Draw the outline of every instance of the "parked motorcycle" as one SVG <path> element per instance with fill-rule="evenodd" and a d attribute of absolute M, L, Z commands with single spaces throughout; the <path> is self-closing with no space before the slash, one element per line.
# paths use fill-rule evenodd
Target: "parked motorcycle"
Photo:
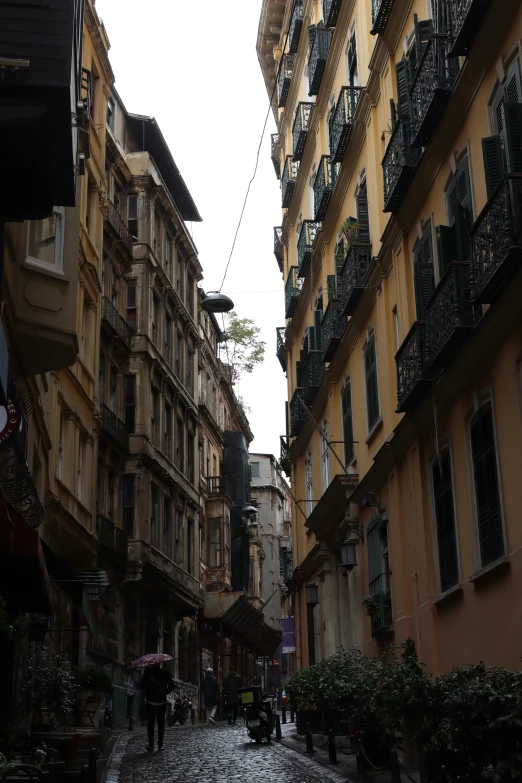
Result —
<path fill-rule="evenodd" d="M 192 702 L 185 697 L 178 696 L 174 701 L 172 712 L 169 716 L 169 725 L 174 726 L 178 721 L 180 725 L 184 725 L 190 716 L 192 708 Z"/>
<path fill-rule="evenodd" d="M 266 739 L 267 743 L 271 742 L 274 725 L 274 721 L 271 702 L 263 698 L 262 689 L 258 686 L 251 686 L 253 687 L 239 689 L 239 693 L 242 705 L 245 713 L 245 723 L 247 730 L 248 736 L 257 743 L 261 743 L 263 739 Z"/>

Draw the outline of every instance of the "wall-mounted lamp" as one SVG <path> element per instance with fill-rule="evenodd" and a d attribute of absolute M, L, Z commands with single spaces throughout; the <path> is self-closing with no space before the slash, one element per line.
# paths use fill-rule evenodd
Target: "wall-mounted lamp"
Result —
<path fill-rule="evenodd" d="M 356 542 L 347 538 L 341 546 L 341 563 L 344 569 L 351 573 L 354 567 L 358 565 L 357 561 Z"/>
<path fill-rule="evenodd" d="M 306 604 L 309 606 L 315 606 L 319 603 L 318 590 L 316 583 L 312 579 L 306 586 Z"/>

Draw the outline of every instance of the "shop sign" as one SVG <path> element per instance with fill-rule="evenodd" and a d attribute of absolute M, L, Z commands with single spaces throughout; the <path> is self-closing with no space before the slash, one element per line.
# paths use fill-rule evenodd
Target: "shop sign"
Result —
<path fill-rule="evenodd" d="M 17 433 L 19 428 L 20 420 L 20 416 L 17 409 L 13 403 L 9 399 L 5 405 L 0 405 L 0 448 L 8 444 Z"/>
<path fill-rule="evenodd" d="M 101 597 L 102 591 L 104 586 L 99 584 L 92 584 L 84 583 L 84 589 L 85 593 L 90 604 L 99 602 Z"/>

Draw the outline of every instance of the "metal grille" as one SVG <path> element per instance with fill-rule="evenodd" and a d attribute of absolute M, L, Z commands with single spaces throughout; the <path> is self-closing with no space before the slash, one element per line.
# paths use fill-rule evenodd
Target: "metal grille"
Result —
<path fill-rule="evenodd" d="M 133 333 L 124 318 L 120 315 L 115 307 L 107 297 L 103 297 L 102 304 L 102 319 L 108 323 L 127 348 L 130 350 L 131 346 L 131 341 Z"/>
<path fill-rule="evenodd" d="M 294 54 L 297 52 L 303 24 L 304 12 L 304 0 L 294 0 L 294 4 L 291 17 L 288 36 L 289 48 L 289 53 Z"/>
<path fill-rule="evenodd" d="M 305 277 L 311 261 L 313 245 L 317 232 L 317 223 L 306 219 L 302 224 L 300 231 L 297 245 L 298 261 L 298 275 L 301 279 Z"/>
<path fill-rule="evenodd" d="M 290 435 L 295 438 L 299 433 L 306 419 L 307 415 L 305 410 L 299 398 L 303 393 L 303 387 L 297 387 L 294 392 L 290 404 Z"/>
<path fill-rule="evenodd" d="M 278 92 L 278 108 L 285 108 L 290 87 L 294 64 L 294 55 L 284 55 L 279 73 Z"/>
<path fill-rule="evenodd" d="M 332 163 L 342 162 L 353 130 L 355 113 L 359 100 L 362 91 L 362 87 L 342 87 L 340 95 L 336 107 L 329 124 L 329 130 L 330 150 L 332 158 Z"/>
<path fill-rule="evenodd" d="M 281 183 L 282 193 L 282 208 L 288 208 L 290 205 L 294 191 L 296 179 L 299 167 L 299 163 L 293 161 L 292 156 L 286 156 Z"/>
<path fill-rule="evenodd" d="M 282 227 L 274 227 L 274 254 L 276 258 L 281 274 L 284 268 L 284 248 L 282 240 Z"/>
<path fill-rule="evenodd" d="M 293 145 L 293 161 L 300 162 L 304 149 L 309 128 L 309 121 L 313 103 L 301 102 L 298 105 L 292 131 Z"/>
<path fill-rule="evenodd" d="M 317 223 L 324 219 L 331 197 L 334 185 L 334 169 L 330 156 L 322 156 L 319 165 L 313 189 L 314 193 L 314 218 Z"/>
<path fill-rule="evenodd" d="M 479 30 L 490 0 L 447 0 L 449 6 L 453 41 L 453 45 L 449 56 L 455 56 L 457 55 L 466 56 L 473 41 Z"/>
<path fill-rule="evenodd" d="M 277 178 L 278 180 L 281 176 L 280 167 L 280 162 L 279 157 L 277 153 L 277 149 L 279 142 L 279 134 L 271 134 L 271 158 Z"/>
<path fill-rule="evenodd" d="M 384 33 L 390 15 L 394 4 L 395 0 L 372 0 L 372 25 L 371 34 L 375 35 L 379 33 Z"/>
<path fill-rule="evenodd" d="M 326 27 L 335 27 L 338 17 L 341 5 L 342 0 L 323 0 L 323 16 Z"/>
<path fill-rule="evenodd" d="M 302 364 L 303 394 L 303 400 L 307 406 L 311 406 L 319 390 L 325 370 L 325 366 L 322 360 L 322 350 L 310 350 Z"/>
<path fill-rule="evenodd" d="M 301 287 L 301 282 L 298 277 L 298 267 L 291 267 L 287 279 L 285 286 L 285 318 L 292 318 L 298 303 Z"/>
<path fill-rule="evenodd" d="M 380 632 L 388 630 L 392 625 L 390 578 L 388 546 L 387 522 L 379 517 L 374 517 L 369 523 L 367 529 L 367 537 L 369 580 L 369 587 L 370 595 L 376 599 L 374 609 L 371 616 L 372 622 L 372 635 L 376 635 Z"/>
<path fill-rule="evenodd" d="M 318 27 L 316 29 L 308 63 L 309 83 L 309 95 L 313 96 L 318 94 L 324 71 L 330 47 L 333 33 L 333 30 Z"/>
<path fill-rule="evenodd" d="M 415 322 L 396 354 L 397 386 L 397 412 L 407 412 L 413 410 L 419 400 L 423 395 L 430 384 L 430 375 L 426 368 L 426 328 L 424 322 Z"/>
<path fill-rule="evenodd" d="M 103 212 L 105 220 L 112 228 L 118 238 L 132 257 L 133 238 L 128 229 L 126 224 L 114 205 L 111 201 L 107 201 L 103 208 Z"/>
<path fill-rule="evenodd" d="M 458 62 L 447 57 L 449 41 L 448 35 L 433 35 L 428 41 L 426 45 L 410 91 L 411 121 L 411 144 L 415 147 L 427 146 L 430 141 L 436 125 L 446 106 L 458 71 Z"/>
<path fill-rule="evenodd" d="M 357 243 L 351 244 L 347 252 L 344 263 L 339 275 L 339 280 L 341 292 L 341 306 L 343 315 L 353 315 L 356 307 L 365 289 L 365 283 L 367 275 L 371 265 L 371 245 L 368 243 Z"/>
<path fill-rule="evenodd" d="M 330 299 L 322 320 L 323 351 L 322 358 L 323 362 L 328 362 L 332 360 L 339 345 L 347 325 L 347 320 L 342 314 L 342 308 L 340 299 L 336 297 Z"/>
<path fill-rule="evenodd" d="M 405 120 L 399 120 L 396 124 L 388 145 L 382 162 L 384 189 L 384 212 L 397 212 L 412 180 L 415 167 L 420 157 L 420 152 L 410 146 L 410 136 Z"/>
<path fill-rule="evenodd" d="M 278 358 L 284 372 L 286 372 L 287 366 L 287 353 L 285 345 L 285 341 L 286 327 L 276 327 L 277 341 L 277 349 L 276 354 Z"/>
<path fill-rule="evenodd" d="M 127 451 L 129 450 L 129 431 L 125 425 L 106 405 L 102 404 L 101 406 L 101 426 L 119 445 Z"/>
<path fill-rule="evenodd" d="M 474 327 L 474 316 L 470 298 L 470 264 L 466 262 L 453 262 L 438 285 L 428 303 L 426 314 L 426 350 L 430 366 L 439 366 L 449 354 Z"/>

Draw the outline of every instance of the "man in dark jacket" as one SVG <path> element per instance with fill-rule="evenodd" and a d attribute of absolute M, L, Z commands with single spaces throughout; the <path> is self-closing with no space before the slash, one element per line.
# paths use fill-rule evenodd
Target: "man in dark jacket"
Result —
<path fill-rule="evenodd" d="M 163 747 L 165 720 L 165 716 L 167 705 L 167 694 L 177 689 L 169 673 L 165 670 L 160 668 L 160 664 L 156 664 L 147 668 L 142 679 L 141 686 L 144 692 L 146 701 L 147 713 L 148 742 L 147 751 L 152 752 L 154 748 L 154 728 L 156 719 L 158 726 L 158 749 L 161 751 Z"/>
<path fill-rule="evenodd" d="M 223 681 L 223 693 L 227 709 L 229 725 L 237 725 L 237 718 L 239 702 L 239 696 L 238 689 L 241 687 L 242 683 L 240 678 L 233 667 L 230 667 L 228 674 Z"/>
<path fill-rule="evenodd" d="M 219 701 L 220 691 L 218 681 L 213 672 L 213 668 L 208 668 L 204 679 L 202 688 L 203 692 L 203 698 L 205 706 L 207 722 L 212 725 L 216 724 L 214 718 Z"/>

